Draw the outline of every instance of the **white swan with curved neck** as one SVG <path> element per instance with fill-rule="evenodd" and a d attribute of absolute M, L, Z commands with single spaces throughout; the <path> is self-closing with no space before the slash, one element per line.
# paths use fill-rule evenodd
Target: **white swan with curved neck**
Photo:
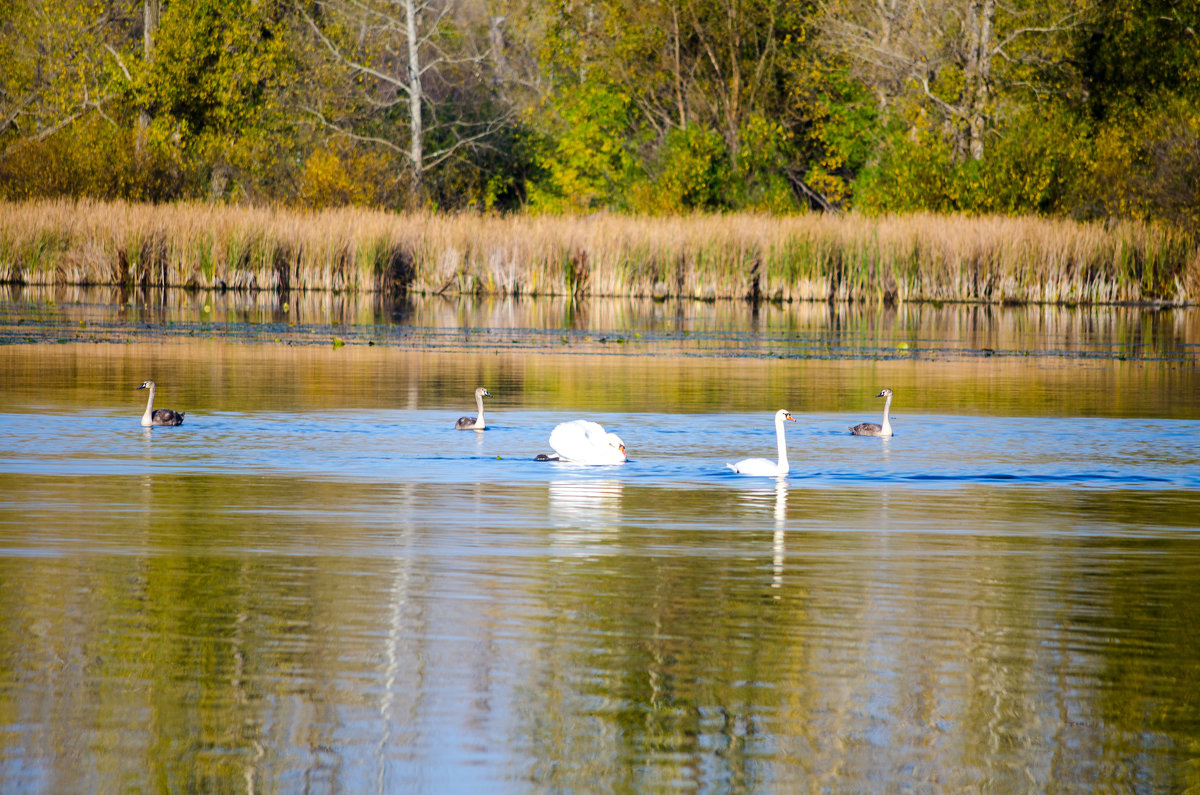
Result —
<path fill-rule="evenodd" d="M 549 442 L 558 457 L 538 456 L 538 460 L 558 460 L 572 463 L 605 465 L 626 463 L 627 458 L 625 444 L 617 434 L 607 432 L 599 423 L 583 420 L 575 420 L 558 424 L 550 434 Z"/>
<path fill-rule="evenodd" d="M 156 387 L 155 381 L 148 380 L 134 390 L 148 389 L 149 393 L 146 409 L 141 419 L 141 426 L 177 426 L 182 424 L 184 420 L 184 412 L 179 412 L 169 409 L 153 409 Z"/>
<path fill-rule="evenodd" d="M 891 388 L 883 388 L 875 397 L 886 397 L 883 413 L 882 424 L 868 423 L 863 423 L 850 427 L 850 431 L 854 435 L 862 436 L 889 437 L 894 434 L 890 422 L 889 413 L 893 395 Z"/>
<path fill-rule="evenodd" d="M 493 397 L 486 388 L 480 387 L 475 390 L 475 395 L 478 413 L 476 417 L 470 417 L 464 416 L 459 418 L 456 423 L 455 428 L 459 430 L 485 430 L 483 397 Z"/>
<path fill-rule="evenodd" d="M 789 411 L 781 409 L 775 413 L 775 420 L 778 454 L 778 462 L 763 458 L 751 458 L 742 460 L 734 464 L 726 464 L 733 472 L 740 474 L 754 476 L 774 476 L 785 475 L 789 472 L 790 468 L 787 458 L 784 425 L 784 421 L 796 421 Z"/>

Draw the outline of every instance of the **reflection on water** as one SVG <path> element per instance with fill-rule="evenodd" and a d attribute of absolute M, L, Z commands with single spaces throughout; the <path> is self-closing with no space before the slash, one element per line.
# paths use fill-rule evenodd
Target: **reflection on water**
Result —
<path fill-rule="evenodd" d="M 549 482 L 549 518 L 555 528 L 552 537 L 554 545 L 573 555 L 588 555 L 603 554 L 606 542 L 615 541 L 618 533 L 622 509 L 622 492 L 625 485 L 620 480 L 581 479 L 553 481 Z"/>
<path fill-rule="evenodd" d="M 787 477 L 779 477 L 774 479 L 773 487 L 743 492 L 740 497 L 751 508 L 764 508 L 768 505 L 773 505 L 771 513 L 774 520 L 774 527 L 772 539 L 772 573 L 771 588 L 778 588 L 782 586 L 786 548 L 786 529 L 788 490 Z"/>
<path fill-rule="evenodd" d="M 5 792 L 212 791 L 426 792 L 565 791 L 1190 791 L 1200 781 L 1200 385 L 1193 360 L 987 356 L 868 361 L 671 356 L 551 355 L 544 351 L 252 344 L 227 337 L 165 344 L 36 344 L 0 346 L 0 790 Z M 600 470 L 533 461 L 556 423 L 583 415 L 619 430 L 637 454 L 623 467 Z M 736 477 L 724 464 L 774 443 L 771 413 L 786 404 L 798 419 L 787 436 L 793 471 L 783 479 Z M 154 375 L 163 404 L 190 412 L 181 428 L 141 429 L 138 383 Z M 873 396 L 885 383 L 896 390 L 894 439 L 852 438 L 845 427 L 878 412 Z M 494 394 L 485 433 L 453 431 L 481 382 Z M 147 325 L 158 333 L 188 310 L 167 308 Z"/>
<path fill-rule="evenodd" d="M 0 342 L 124 342 L 130 340 L 217 338 L 284 344 L 330 344 L 334 338 L 349 346 L 382 345 L 412 349 L 530 349 L 634 355 L 684 353 L 690 355 L 789 358 L 899 360 L 950 358 L 1030 357 L 1200 362 L 1200 307 L 1177 308 L 1020 306 L 906 304 L 890 306 L 801 302 L 786 304 L 613 298 L 602 299 L 410 296 L 394 299 L 368 294 L 235 292 L 0 285 Z"/>
<path fill-rule="evenodd" d="M 776 496 L 774 512 L 775 525 L 773 537 L 773 572 L 772 587 L 779 588 L 782 584 L 782 580 L 786 538 L 785 531 L 785 525 L 787 506 L 787 489 L 785 480 L 780 478 L 775 487 Z"/>
<path fill-rule="evenodd" d="M 1200 415 L 1200 366 L 1158 363 L 999 359 L 889 361 L 734 359 L 691 357 L 558 355 L 502 350 L 474 353 L 358 347 L 248 345 L 214 339 L 186 344 L 139 345 L 94 343 L 86 344 L 0 346 L 0 365 L 9 376 L 0 392 L 0 409 L 22 411 L 52 405 L 73 413 L 103 412 L 139 416 L 145 408 L 133 388 L 149 377 L 158 382 L 161 405 L 188 412 L 185 428 L 216 421 L 227 411 L 258 412 L 269 426 L 285 418 L 269 412 L 317 413 L 391 409 L 441 409 L 451 424 L 471 408 L 473 389 L 484 383 L 495 396 L 488 405 L 489 425 L 503 426 L 513 407 L 574 411 L 572 419 L 598 412 L 635 412 L 672 415 L 767 411 L 759 421 L 769 432 L 757 442 L 732 449 L 730 462 L 773 447 L 769 418 L 775 409 L 787 406 L 794 414 L 838 412 L 839 433 L 856 422 L 878 419 L 879 403 L 873 397 L 884 384 L 895 390 L 892 421 L 898 435 L 905 435 L 914 415 L 1040 416 L 1046 429 L 1058 417 L 1194 418 Z M 621 431 L 636 458 L 641 446 Z M 535 453 L 547 451 L 548 427 Z M 789 426 L 789 438 L 804 431 Z"/>

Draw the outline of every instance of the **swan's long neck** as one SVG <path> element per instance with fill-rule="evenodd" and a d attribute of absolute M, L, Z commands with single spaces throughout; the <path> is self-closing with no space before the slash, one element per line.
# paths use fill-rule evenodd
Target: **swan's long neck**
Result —
<path fill-rule="evenodd" d="M 147 405 L 145 412 L 141 421 L 142 425 L 147 426 L 152 424 L 153 405 L 155 394 L 155 386 L 151 386 L 147 389 L 149 390 Z"/>
<path fill-rule="evenodd" d="M 475 427 L 478 428 L 485 428 L 484 419 L 484 402 L 482 394 L 476 394 L 478 412 Z"/>
<path fill-rule="evenodd" d="M 893 395 L 890 394 L 886 396 L 881 429 L 881 433 L 885 435 L 891 435 L 891 429 L 889 415 Z"/>
<path fill-rule="evenodd" d="M 789 467 L 786 450 L 784 417 L 777 417 L 775 422 L 777 434 L 778 458 L 778 466 L 780 474 L 784 474 L 788 472 Z"/>

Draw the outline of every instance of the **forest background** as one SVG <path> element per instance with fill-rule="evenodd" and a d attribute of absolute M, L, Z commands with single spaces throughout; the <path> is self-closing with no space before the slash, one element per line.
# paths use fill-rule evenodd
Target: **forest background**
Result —
<path fill-rule="evenodd" d="M 353 205 L 393 210 L 482 210 L 584 213 L 599 210 L 650 214 L 851 209 L 870 214 L 917 212 L 1143 219 L 1200 228 L 1200 4 L 1188 0 L 200 0 L 0 0 L 0 199 L 19 201 L 63 196 L 159 202 L 182 199 L 318 208 Z"/>

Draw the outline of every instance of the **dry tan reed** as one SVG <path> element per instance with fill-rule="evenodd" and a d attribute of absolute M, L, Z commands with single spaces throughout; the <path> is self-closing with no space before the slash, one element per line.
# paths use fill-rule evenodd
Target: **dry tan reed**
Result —
<path fill-rule="evenodd" d="M 1200 295 L 1200 252 L 1194 237 L 1171 227 L 1134 222 L 1102 224 L 1036 218 L 954 217 L 925 214 L 880 217 L 803 215 L 786 217 L 743 215 L 645 218 L 600 214 L 586 217 L 393 214 L 356 208 L 317 212 L 198 204 L 145 205 L 83 201 L 0 204 L 0 281 L 30 284 L 135 284 L 201 288 L 372 292 L 405 289 L 425 293 L 487 293 L 519 295 L 642 296 L 710 299 L 751 297 L 771 300 L 1047 302 L 1051 303 L 1192 302 Z"/>

